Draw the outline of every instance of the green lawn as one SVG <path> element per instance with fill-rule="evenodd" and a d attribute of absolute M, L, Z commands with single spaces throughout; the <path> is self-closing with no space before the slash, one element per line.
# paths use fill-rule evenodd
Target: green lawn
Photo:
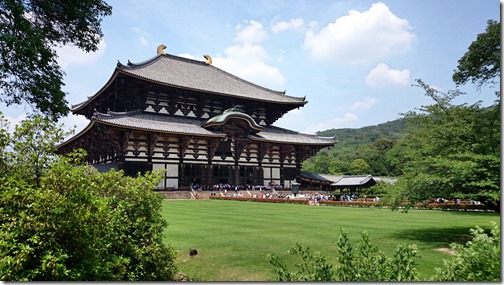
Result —
<path fill-rule="evenodd" d="M 356 246 L 364 229 L 368 232 L 372 241 L 390 257 L 397 244 L 414 244 L 418 245 L 419 255 L 417 269 L 422 280 L 431 276 L 435 267 L 443 266 L 443 258 L 450 258 L 447 254 L 436 250 L 437 248 L 448 247 L 451 242 L 465 242 L 470 238 L 469 230 L 477 225 L 487 230 L 491 229 L 491 221 L 500 223 L 500 215 L 491 213 L 424 210 L 411 210 L 407 214 L 387 209 L 338 207 L 209 200 L 164 200 L 162 213 L 168 222 L 165 240 L 179 250 L 177 265 L 181 272 L 200 281 L 274 281 L 275 277 L 272 272 L 272 267 L 267 260 L 267 254 L 273 253 L 292 265 L 295 259 L 286 252 L 298 243 L 321 252 L 334 264 L 336 260 L 336 242 L 342 228 L 349 232 L 349 236 Z M 188 256 L 189 248 L 198 249 L 198 256 Z"/>

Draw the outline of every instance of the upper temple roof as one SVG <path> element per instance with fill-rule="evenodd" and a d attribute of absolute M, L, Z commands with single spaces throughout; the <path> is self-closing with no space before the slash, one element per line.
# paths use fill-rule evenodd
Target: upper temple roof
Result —
<path fill-rule="evenodd" d="M 160 54 L 142 63 L 134 64 L 129 62 L 128 65 L 118 64 L 117 68 L 126 73 L 159 83 L 177 87 L 188 88 L 194 90 L 234 96 L 257 100 L 287 103 L 305 103 L 305 98 L 299 97 L 287 96 L 284 91 L 276 91 L 262 87 L 242 79 L 211 65 L 204 62 L 185 58 L 168 54 Z"/>
<path fill-rule="evenodd" d="M 194 60 L 169 54 L 159 54 L 154 57 L 143 62 L 137 63 L 132 63 L 128 61 L 127 66 L 119 62 L 111 78 L 103 88 L 85 101 L 72 106 L 73 111 L 79 110 L 97 97 L 114 81 L 118 74 L 122 74 L 159 84 L 172 87 L 226 96 L 232 96 L 244 99 L 294 105 L 295 106 L 302 106 L 307 103 L 304 97 L 297 97 L 285 95 L 285 91 L 277 91 L 266 88 L 244 80 L 203 61 Z"/>

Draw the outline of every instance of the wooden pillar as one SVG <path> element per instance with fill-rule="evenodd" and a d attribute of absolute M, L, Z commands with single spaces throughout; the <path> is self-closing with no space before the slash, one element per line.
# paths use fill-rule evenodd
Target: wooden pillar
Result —
<path fill-rule="evenodd" d="M 148 134 L 147 149 L 146 153 L 147 155 L 147 163 L 152 164 L 152 159 L 157 142 L 159 139 L 160 138 L 160 134 L 154 133 L 150 133 Z"/>

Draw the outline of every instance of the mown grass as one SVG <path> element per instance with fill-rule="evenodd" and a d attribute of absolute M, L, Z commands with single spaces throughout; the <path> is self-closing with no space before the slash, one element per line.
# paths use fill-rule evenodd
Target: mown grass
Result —
<path fill-rule="evenodd" d="M 168 222 L 165 240 L 179 250 L 177 265 L 181 272 L 200 281 L 275 281 L 272 267 L 267 260 L 267 255 L 273 253 L 289 264 L 293 264 L 298 261 L 286 252 L 298 243 L 323 253 L 332 264 L 336 263 L 336 243 L 341 229 L 345 229 L 356 247 L 363 231 L 367 231 L 372 241 L 390 257 L 398 244 L 416 244 L 418 248 L 417 269 L 422 280 L 434 274 L 434 267 L 443 267 L 443 258 L 451 258 L 445 253 L 436 251 L 437 248 L 448 247 L 451 242 L 467 242 L 470 238 L 469 230 L 477 225 L 487 230 L 491 229 L 491 221 L 500 223 L 500 215 L 491 213 L 424 210 L 411 210 L 407 214 L 387 209 L 297 205 L 231 201 L 201 200 L 164 200 L 162 213 Z M 188 254 L 190 248 L 197 249 L 199 254 L 193 257 Z"/>

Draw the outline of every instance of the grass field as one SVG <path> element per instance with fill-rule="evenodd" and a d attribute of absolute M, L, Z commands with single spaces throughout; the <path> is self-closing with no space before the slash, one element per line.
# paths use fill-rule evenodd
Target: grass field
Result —
<path fill-rule="evenodd" d="M 491 229 L 491 220 L 500 224 L 500 215 L 491 213 L 424 210 L 411 210 L 407 214 L 387 209 L 338 207 L 209 200 L 164 200 L 162 213 L 168 222 L 165 240 L 179 250 L 177 265 L 181 272 L 200 281 L 274 281 L 275 277 L 272 272 L 273 268 L 267 260 L 267 254 L 274 253 L 291 266 L 297 260 L 286 252 L 298 243 L 323 253 L 332 264 L 336 263 L 336 242 L 343 227 L 348 233 L 355 247 L 365 229 L 372 240 L 387 256 L 391 256 L 397 244 L 416 244 L 418 248 L 417 268 L 421 280 L 428 278 L 434 273 L 434 267 L 443 267 L 443 258 L 449 258 L 449 254 L 435 250 L 439 248 L 448 248 L 451 242 L 465 242 L 470 239 L 469 230 L 477 225 L 487 230 Z M 197 249 L 199 254 L 193 257 L 188 254 L 190 248 Z"/>

